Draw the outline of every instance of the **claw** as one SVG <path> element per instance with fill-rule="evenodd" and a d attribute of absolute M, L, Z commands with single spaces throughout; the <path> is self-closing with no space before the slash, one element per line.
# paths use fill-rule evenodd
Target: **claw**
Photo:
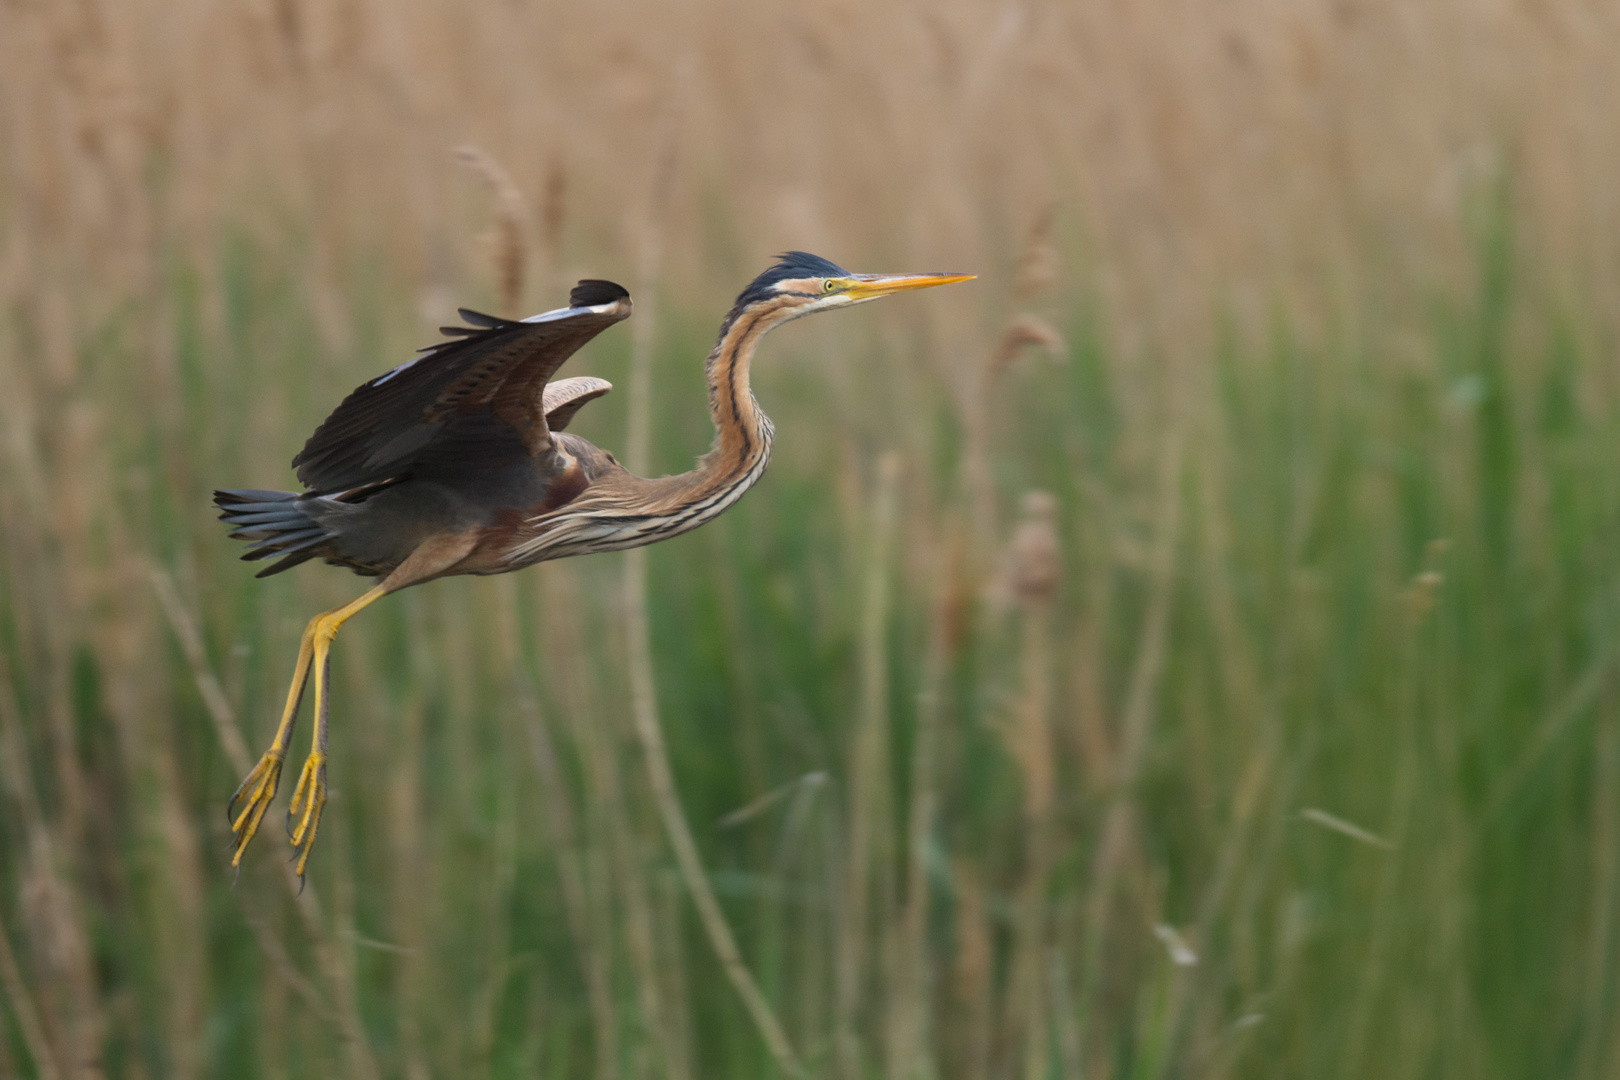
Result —
<path fill-rule="evenodd" d="M 270 750 L 264 755 L 232 795 L 227 805 L 227 819 L 233 821 L 236 817 L 236 807 L 248 793 L 251 786 L 261 785 L 266 775 L 270 775 L 272 787 L 278 782 L 282 756 L 278 751 Z M 233 824 L 233 831 L 238 827 Z"/>
<path fill-rule="evenodd" d="M 316 837 L 321 816 L 327 797 L 325 771 L 326 755 L 315 749 L 306 760 L 288 808 L 289 835 L 298 857 L 296 872 L 301 881 L 304 877 L 308 859 Z M 295 816 L 298 820 L 295 828 L 291 827 Z"/>
<path fill-rule="evenodd" d="M 238 868 L 244 851 L 255 835 L 264 815 L 277 792 L 284 754 L 274 749 L 265 754 L 232 796 L 227 807 L 228 816 L 232 821 L 234 844 L 230 865 Z M 235 813 L 239 804 L 243 804 L 240 816 Z"/>

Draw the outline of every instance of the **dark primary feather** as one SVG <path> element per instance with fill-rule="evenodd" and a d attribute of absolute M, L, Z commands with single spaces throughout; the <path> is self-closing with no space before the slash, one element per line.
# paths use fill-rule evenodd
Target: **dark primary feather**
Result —
<path fill-rule="evenodd" d="M 463 337 L 430 347 L 414 359 L 358 387 L 326 418 L 292 462 L 299 479 L 313 492 L 335 492 L 400 476 L 432 457 L 435 447 L 484 440 L 516 441 L 531 456 L 551 446 L 540 398 L 547 382 L 566 359 L 605 328 L 628 315 L 628 307 L 604 314 L 583 309 L 629 297 L 624 288 L 605 281 L 583 281 L 573 290 L 569 313 L 538 322 L 512 321 L 463 309 L 461 314 L 473 327 L 446 329 Z"/>
<path fill-rule="evenodd" d="M 507 324 L 509 320 L 467 308 L 458 308 L 458 313 L 464 321 L 476 327 L 487 328 L 499 328 Z M 583 306 L 576 304 L 571 302 L 571 306 Z"/>
<path fill-rule="evenodd" d="M 625 288 L 611 281 L 600 279 L 584 279 L 578 282 L 570 294 L 570 307 L 577 307 L 601 306 L 619 299 L 629 299 L 629 293 Z"/>

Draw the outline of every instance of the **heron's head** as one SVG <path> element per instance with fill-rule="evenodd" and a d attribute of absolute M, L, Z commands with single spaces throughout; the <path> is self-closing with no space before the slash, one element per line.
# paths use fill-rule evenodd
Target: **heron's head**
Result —
<path fill-rule="evenodd" d="M 970 280 L 976 275 L 938 273 L 924 274 L 854 274 L 821 257 L 797 250 L 784 254 L 777 263 L 756 278 L 739 297 L 733 312 L 740 314 L 756 307 L 772 309 L 782 321 L 821 311 L 843 308 L 899 292 Z"/>

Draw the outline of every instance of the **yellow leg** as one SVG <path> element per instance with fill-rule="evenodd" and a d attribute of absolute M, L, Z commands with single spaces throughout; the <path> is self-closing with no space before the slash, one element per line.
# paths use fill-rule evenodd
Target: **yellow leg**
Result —
<path fill-rule="evenodd" d="M 316 690 L 317 738 L 320 760 L 317 764 L 324 788 L 325 712 L 325 666 L 331 639 L 342 622 L 384 594 L 379 585 L 344 607 L 315 616 L 306 627 L 302 636 L 294 675 L 282 716 L 271 746 L 233 795 L 228 806 L 234 839 L 231 866 L 239 866 L 244 851 L 255 835 L 265 813 L 277 792 L 281 772 L 296 722 L 297 713 L 312 665 L 317 669 Z M 304 859 L 300 859 L 299 872 L 303 872 Z M 301 777 L 299 791 L 305 784 Z"/>
<path fill-rule="evenodd" d="M 315 678 L 315 727 L 312 746 L 289 804 L 288 819 L 291 841 L 298 854 L 296 872 L 302 879 L 317 833 L 321 815 L 327 798 L 325 771 L 327 755 L 329 700 L 329 654 L 332 641 L 340 627 L 351 617 L 386 593 L 385 587 L 379 585 L 343 607 L 317 617 L 311 624 L 312 665 Z"/>
<path fill-rule="evenodd" d="M 301 638 L 295 671 L 284 710 L 271 746 L 233 795 L 227 807 L 227 815 L 232 818 L 234 842 L 231 865 L 238 868 L 244 851 L 258 830 L 260 823 L 278 788 L 282 767 L 296 722 L 297 713 L 307 681 L 313 650 L 314 632 L 321 616 L 317 616 L 306 627 Z M 239 816 L 236 811 L 240 803 L 243 807 Z"/>

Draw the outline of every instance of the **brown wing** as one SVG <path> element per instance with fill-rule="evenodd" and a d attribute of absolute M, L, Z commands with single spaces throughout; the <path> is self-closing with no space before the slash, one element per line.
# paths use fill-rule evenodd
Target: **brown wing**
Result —
<path fill-rule="evenodd" d="M 545 387 L 542 405 L 548 427 L 553 432 L 564 430 L 573 417 L 584 404 L 609 392 L 612 388 L 612 383 L 597 377 L 581 376 L 551 382 Z"/>
<path fill-rule="evenodd" d="M 581 281 L 570 295 L 570 307 L 521 321 L 506 320 L 462 309 L 462 317 L 474 326 L 443 329 L 460 339 L 441 343 L 353 391 L 318 428 L 292 463 L 300 480 L 311 491 L 336 492 L 409 474 L 414 466 L 432 460 L 435 445 L 456 443 L 459 429 L 505 429 L 533 456 L 552 445 L 543 392 L 551 376 L 574 352 L 607 327 L 631 314 L 628 292 L 610 281 Z"/>

